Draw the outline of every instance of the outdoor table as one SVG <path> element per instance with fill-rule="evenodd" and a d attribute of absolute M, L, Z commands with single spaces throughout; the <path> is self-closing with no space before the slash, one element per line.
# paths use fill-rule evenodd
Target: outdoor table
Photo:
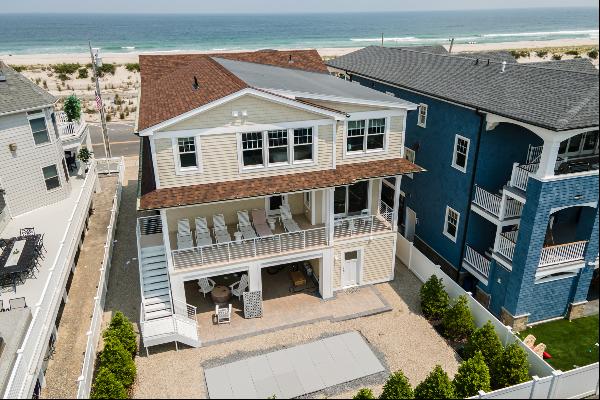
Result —
<path fill-rule="evenodd" d="M 18 275 L 26 271 L 30 268 L 31 263 L 35 256 L 36 245 L 40 238 L 40 235 L 33 235 L 29 236 L 12 238 L 7 241 L 8 243 L 0 255 L 0 276 L 12 275 L 13 279 L 13 285 L 15 285 L 15 280 Z"/>
<path fill-rule="evenodd" d="M 228 302 L 231 298 L 231 291 L 228 287 L 223 285 L 218 285 L 220 286 L 215 286 L 211 292 L 211 297 L 214 303 L 218 305 L 223 305 L 228 303 Z"/>

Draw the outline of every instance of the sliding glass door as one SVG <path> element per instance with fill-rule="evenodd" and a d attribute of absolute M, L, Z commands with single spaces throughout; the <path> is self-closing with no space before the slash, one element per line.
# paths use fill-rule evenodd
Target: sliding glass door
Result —
<path fill-rule="evenodd" d="M 336 187 L 334 193 L 334 216 L 338 218 L 347 216 L 358 215 L 364 210 L 368 210 L 369 206 L 369 181 L 362 181 L 352 185 Z"/>

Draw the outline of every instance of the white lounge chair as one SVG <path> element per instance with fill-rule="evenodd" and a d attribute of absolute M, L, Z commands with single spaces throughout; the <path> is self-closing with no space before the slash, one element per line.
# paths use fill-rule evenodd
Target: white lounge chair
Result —
<path fill-rule="evenodd" d="M 232 306 L 233 305 L 229 304 L 228 307 L 219 307 L 219 305 L 215 305 L 215 315 L 217 319 L 217 324 L 228 324 L 231 322 Z"/>
<path fill-rule="evenodd" d="M 302 231 L 298 224 L 294 220 L 290 209 L 288 205 L 280 205 L 281 215 L 281 220 L 284 226 L 284 227 L 287 232 L 295 232 Z"/>
<path fill-rule="evenodd" d="M 240 281 L 236 282 L 233 284 L 229 286 L 233 295 L 237 297 L 240 301 L 243 294 L 249 286 L 248 275 L 244 274 L 243 276 L 242 274 Z"/>
<path fill-rule="evenodd" d="M 228 231 L 223 214 L 218 214 L 213 216 L 213 225 L 214 225 L 213 229 L 214 233 L 217 243 L 227 243 L 232 241 L 231 236 Z"/>
<path fill-rule="evenodd" d="M 242 234 L 245 239 L 252 239 L 257 237 L 256 233 L 250 222 L 250 219 L 247 210 L 242 210 L 237 212 L 238 220 L 238 229 Z"/>
<path fill-rule="evenodd" d="M 207 222 L 205 217 L 198 217 L 195 219 L 196 231 L 195 233 L 197 246 L 200 247 L 209 246 L 213 244 L 213 243 L 208 226 Z"/>
<path fill-rule="evenodd" d="M 255 209 L 251 211 L 252 215 L 252 219 L 253 225 L 257 233 L 261 237 L 266 237 L 273 236 L 273 233 L 268 224 L 266 215 L 266 211 L 263 209 Z"/>
<path fill-rule="evenodd" d="M 177 229 L 178 234 L 182 236 L 187 236 L 185 235 L 191 236 L 191 231 L 190 226 L 189 219 L 185 218 L 183 219 L 179 219 L 178 222 L 178 231 Z"/>
<path fill-rule="evenodd" d="M 177 236 L 177 245 L 178 249 L 184 249 L 193 248 L 194 246 L 193 239 L 191 235 L 192 234 L 186 235 L 182 235 L 178 233 Z"/>
<path fill-rule="evenodd" d="M 206 298 L 206 294 L 211 292 L 217 284 L 211 279 L 209 278 L 199 278 L 197 282 L 198 284 L 200 294 L 201 292 Z"/>

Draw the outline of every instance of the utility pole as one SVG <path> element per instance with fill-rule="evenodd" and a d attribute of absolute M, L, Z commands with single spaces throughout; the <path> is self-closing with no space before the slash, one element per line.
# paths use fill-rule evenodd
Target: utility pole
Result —
<path fill-rule="evenodd" d="M 384 47 L 384 33 L 382 33 L 381 36 L 381 46 Z"/>
<path fill-rule="evenodd" d="M 452 38 L 451 39 L 451 40 L 448 53 L 451 54 L 452 52 L 454 41 L 456 39 Z"/>
<path fill-rule="evenodd" d="M 100 111 L 102 131 L 105 154 L 106 158 L 112 158 L 110 147 L 110 143 L 107 129 L 105 112 L 101 94 L 99 79 L 97 71 L 97 65 L 99 68 L 97 57 L 98 59 L 98 54 L 95 55 L 92 49 L 90 40 L 89 46 L 92 64 L 93 73 L 96 86 L 96 96 L 95 100 Z"/>

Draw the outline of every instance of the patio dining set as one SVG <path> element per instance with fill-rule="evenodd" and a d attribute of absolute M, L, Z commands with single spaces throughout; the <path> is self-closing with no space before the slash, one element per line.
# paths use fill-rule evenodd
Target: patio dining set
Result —
<path fill-rule="evenodd" d="M 275 236 L 273 232 L 276 228 L 276 219 L 271 217 L 268 218 L 265 209 L 255 209 L 251 211 L 252 221 L 247 210 L 237 211 L 238 222 L 236 231 L 233 240 L 225 222 L 225 218 L 223 214 L 212 215 L 213 227 L 212 237 L 206 218 L 201 216 L 195 218 L 195 234 L 192 234 L 189 219 L 185 218 L 178 220 L 177 243 L 178 249 L 182 249 L 191 248 L 195 246 L 200 247 L 210 246 L 214 244 L 213 239 L 213 235 L 217 244 L 225 244 L 233 241 L 240 242 L 247 239 L 266 238 Z M 286 232 L 297 232 L 302 230 L 297 222 L 293 219 L 292 213 L 288 205 L 282 205 L 280 208 L 280 220 Z"/>
<path fill-rule="evenodd" d="M 8 239 L 0 239 L 0 287 L 12 287 L 15 292 L 17 285 L 24 284 L 26 279 L 35 278 L 45 254 L 46 250 L 44 246 L 44 238 L 43 234 L 36 234 L 34 228 L 22 228 L 20 232 L 19 236 Z"/>
<path fill-rule="evenodd" d="M 215 304 L 215 318 L 217 324 L 227 324 L 231 322 L 232 306 L 229 302 L 232 296 L 236 296 L 240 302 L 243 295 L 249 286 L 249 282 L 248 275 L 243 274 L 240 279 L 240 280 L 228 286 L 221 285 L 217 285 L 215 281 L 210 278 L 202 278 L 197 281 L 199 290 L 204 296 L 210 294 L 211 298 Z"/>

